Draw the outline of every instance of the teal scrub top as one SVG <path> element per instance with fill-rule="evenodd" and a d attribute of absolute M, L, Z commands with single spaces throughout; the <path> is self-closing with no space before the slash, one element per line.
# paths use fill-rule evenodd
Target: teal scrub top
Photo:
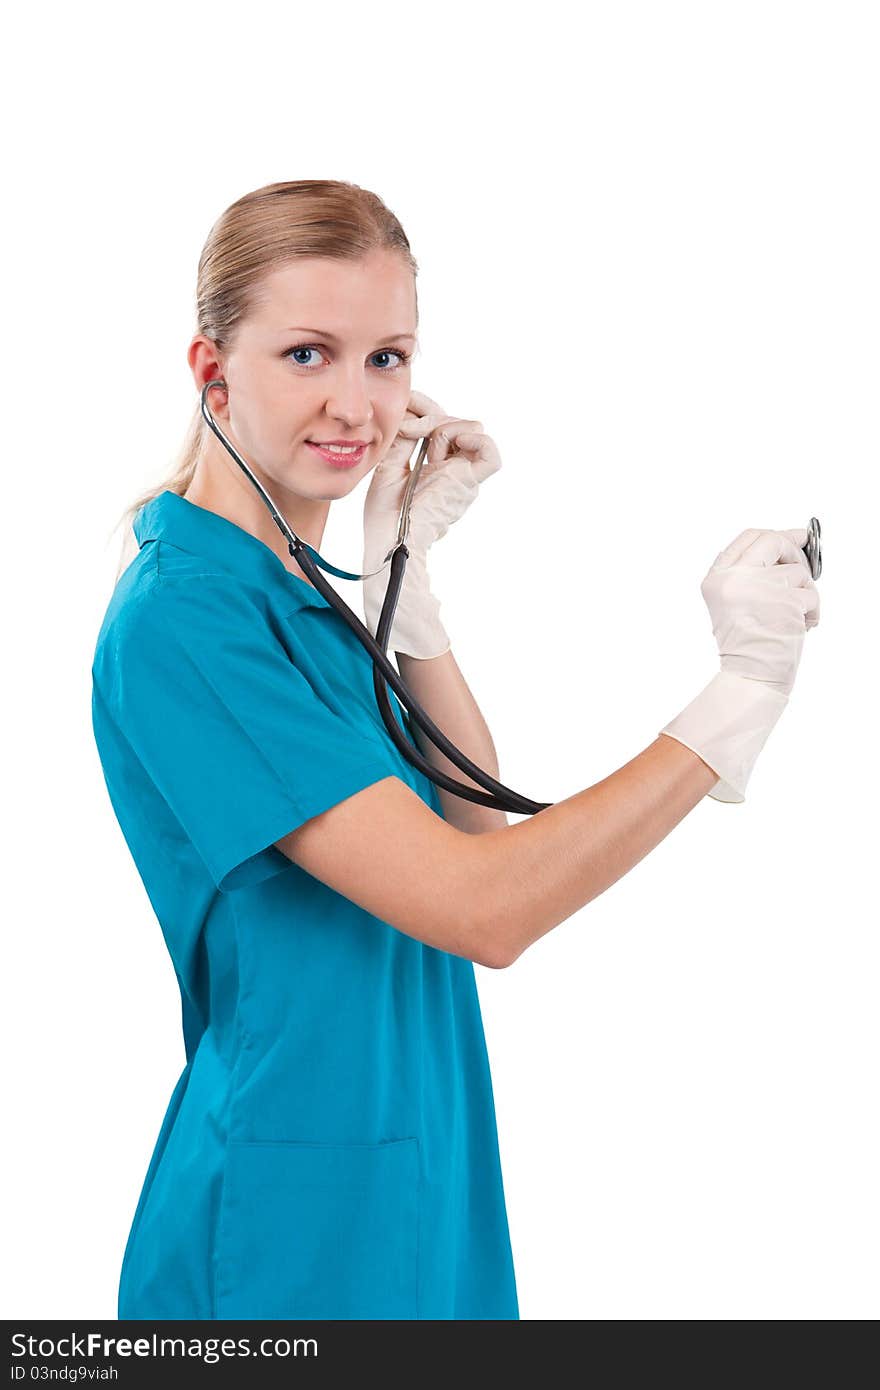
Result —
<path fill-rule="evenodd" d="M 139 509 L 133 523 L 140 551 L 119 578 L 99 632 L 92 669 L 92 724 L 110 800 L 163 933 L 180 989 L 186 1064 L 173 1089 L 142 1187 L 122 1260 L 117 1316 L 138 1319 L 515 1319 L 519 1318 L 490 1072 L 472 961 L 422 943 L 369 913 L 290 861 L 273 843 L 306 821 L 376 781 L 397 776 L 442 817 L 437 787 L 403 757 L 389 736 L 376 703 L 371 659 L 331 603 L 285 565 L 270 547 L 232 522 L 167 489 Z M 396 720 L 416 748 L 400 704 L 388 689 Z M 398 863 L 389 846 L 389 872 L 419 873 L 419 865 Z"/>

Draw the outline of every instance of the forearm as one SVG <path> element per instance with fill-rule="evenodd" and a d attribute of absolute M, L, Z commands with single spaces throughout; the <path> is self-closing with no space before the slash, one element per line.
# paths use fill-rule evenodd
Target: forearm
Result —
<path fill-rule="evenodd" d="M 401 677 L 436 724 L 450 740 L 478 766 L 497 779 L 498 765 L 496 753 L 489 729 L 450 649 L 438 657 L 419 659 L 400 652 L 395 653 Z M 478 805 L 442 788 L 437 788 L 446 822 L 473 835 L 509 826 L 507 816 L 503 810 Z M 413 720 L 414 737 L 420 749 L 432 766 L 465 785 L 485 791 L 447 758 L 427 737 Z"/>
<path fill-rule="evenodd" d="M 485 959 L 500 968 L 513 962 L 527 947 L 607 889 L 633 867 L 685 817 L 716 782 L 719 775 L 688 748 L 671 737 L 660 735 L 649 747 L 602 781 L 517 823 L 481 836 L 472 848 L 473 889 L 485 911 L 480 927 Z"/>

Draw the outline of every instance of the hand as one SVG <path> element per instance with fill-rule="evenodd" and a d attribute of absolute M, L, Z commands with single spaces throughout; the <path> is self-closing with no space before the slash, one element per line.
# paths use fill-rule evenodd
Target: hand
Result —
<path fill-rule="evenodd" d="M 788 703 L 801 656 L 804 634 L 819 622 L 819 597 L 802 546 L 807 540 L 807 529 L 771 531 L 745 530 L 718 556 L 700 586 L 708 607 L 721 658 L 721 669 L 689 705 L 659 731 L 693 750 L 719 777 L 707 795 L 720 802 L 743 802 L 754 764 Z"/>
<path fill-rule="evenodd" d="M 437 402 L 414 390 L 395 440 L 375 469 L 363 505 L 364 540 L 363 571 L 376 570 L 396 541 L 400 510 L 410 473 L 408 462 L 418 439 L 430 434 L 429 447 L 411 503 L 407 547 L 409 554 L 387 648 L 424 659 L 442 654 L 452 645 L 439 619 L 439 603 L 431 593 L 426 564 L 427 551 L 472 504 L 482 482 L 502 466 L 495 442 L 483 432 L 482 422 L 449 416 Z M 390 566 L 363 581 L 365 623 L 375 636 L 387 587 Z"/>
<path fill-rule="evenodd" d="M 805 632 L 819 623 L 820 599 L 802 546 L 806 541 L 806 528 L 781 531 L 750 529 L 742 532 L 716 559 L 700 586 L 709 611 L 724 671 L 765 682 L 787 696 L 791 693 L 801 657 Z"/>

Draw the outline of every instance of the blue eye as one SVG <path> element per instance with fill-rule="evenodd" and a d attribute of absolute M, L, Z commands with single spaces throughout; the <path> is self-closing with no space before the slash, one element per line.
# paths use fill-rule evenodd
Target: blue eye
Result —
<path fill-rule="evenodd" d="M 380 366 L 379 370 L 386 374 L 398 371 L 406 367 L 410 360 L 410 354 L 401 349 L 384 349 L 374 353 L 373 357 L 386 357 L 393 356 L 399 359 L 394 366 Z M 320 350 L 316 345 L 306 344 L 301 344 L 285 351 L 282 355 L 285 359 L 290 357 L 296 365 L 311 369 L 311 364 L 299 360 L 293 356 L 299 353 L 319 352 Z"/>
<path fill-rule="evenodd" d="M 286 356 L 298 353 L 318 352 L 317 348 L 306 345 L 302 345 L 291 349 L 284 355 Z M 296 359 L 298 365 L 309 365 L 302 362 Z"/>

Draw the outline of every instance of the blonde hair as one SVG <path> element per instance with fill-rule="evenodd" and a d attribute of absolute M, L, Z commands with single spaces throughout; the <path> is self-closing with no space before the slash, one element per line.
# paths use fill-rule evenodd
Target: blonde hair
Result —
<path fill-rule="evenodd" d="M 256 304 L 263 277 L 294 259 L 313 256 L 356 261 L 375 249 L 389 249 L 399 252 L 416 277 L 418 266 L 400 222 L 378 195 L 350 182 L 331 180 L 297 180 L 270 184 L 249 193 L 232 203 L 213 224 L 199 258 L 196 291 L 196 334 L 206 334 L 223 352 L 231 349 L 237 328 Z M 126 522 L 117 580 L 125 566 L 127 549 L 133 536 L 131 524 L 139 509 L 166 489 L 183 495 L 191 483 L 210 431 L 198 401 L 170 476 L 141 494 L 122 514 L 114 529 Z"/>

